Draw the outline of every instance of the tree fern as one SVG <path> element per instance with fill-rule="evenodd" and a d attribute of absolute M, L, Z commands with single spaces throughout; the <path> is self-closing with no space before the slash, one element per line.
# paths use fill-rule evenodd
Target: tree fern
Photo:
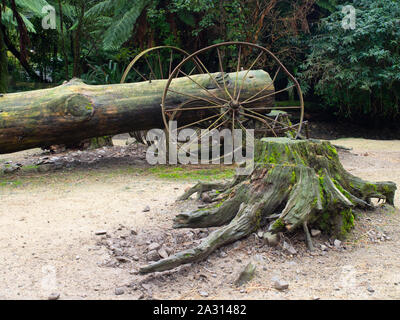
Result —
<path fill-rule="evenodd" d="M 109 14 L 113 11 L 115 7 L 120 5 L 120 1 L 116 0 L 106 0 L 96 4 L 92 7 L 86 12 L 85 17 L 89 18 L 96 17 L 107 14 Z"/>
<path fill-rule="evenodd" d="M 144 9 L 152 0 L 139 0 L 135 1 L 121 0 L 105 0 L 96 4 L 87 11 L 84 18 L 91 19 L 96 19 L 101 16 L 112 16 L 112 23 L 107 26 L 104 34 L 103 45 L 104 49 L 109 50 L 117 49 L 125 42 L 129 39 L 136 21 Z"/>
<path fill-rule="evenodd" d="M 46 13 L 42 13 L 42 9 L 50 4 L 47 1 L 43 0 L 33 0 L 35 1 L 29 0 L 15 0 L 16 5 L 20 8 L 22 12 L 29 12 L 35 15 L 36 16 L 42 16 L 46 15 Z"/>

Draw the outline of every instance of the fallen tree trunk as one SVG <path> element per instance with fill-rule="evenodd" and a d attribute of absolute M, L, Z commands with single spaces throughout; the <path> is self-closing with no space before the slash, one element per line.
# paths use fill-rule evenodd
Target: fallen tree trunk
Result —
<path fill-rule="evenodd" d="M 299 228 L 305 232 L 308 249 L 312 250 L 312 244 L 308 229 L 311 224 L 337 237 L 344 238 L 354 225 L 355 208 L 367 209 L 372 207 L 371 199 L 375 198 L 383 200 L 393 206 L 396 186 L 393 182 L 368 182 L 354 176 L 347 172 L 341 164 L 335 148 L 328 141 L 306 140 L 293 140 L 286 138 L 264 138 L 256 144 L 255 158 L 256 164 L 252 173 L 248 176 L 238 176 L 228 185 L 214 184 L 198 184 L 185 193 L 179 200 L 186 200 L 193 194 L 207 192 L 213 203 L 206 208 L 202 208 L 188 213 L 176 215 L 174 228 L 201 228 L 223 226 L 213 232 L 197 247 L 180 252 L 165 259 L 153 263 L 140 269 L 140 273 L 146 273 L 169 270 L 183 264 L 194 262 L 205 258 L 217 248 L 245 237 L 261 228 L 265 228 L 264 238 L 268 239 L 279 232 L 292 232 Z"/>
<path fill-rule="evenodd" d="M 135 130 L 145 130 L 164 127 L 160 106 L 163 93 L 167 80 L 158 80 L 127 84 L 91 86 L 84 84 L 80 79 L 74 79 L 67 83 L 51 89 L 0 95 L 0 154 L 13 152 L 36 147 L 47 147 L 54 144 L 61 144 L 77 142 L 83 139 L 129 132 Z M 171 88 L 184 94 L 169 95 L 171 100 L 166 103 L 172 107 L 188 101 L 192 105 L 197 102 L 191 96 L 205 98 L 209 101 L 214 99 L 188 78 L 183 77 L 172 80 Z M 255 70 L 248 73 L 242 90 L 241 97 L 250 97 L 261 90 L 272 81 L 268 73 L 261 70 Z M 190 77 L 218 97 L 223 97 L 224 93 L 206 73 Z M 182 123 L 198 120 L 208 115 L 204 110 L 189 112 L 183 112 L 185 118 L 178 119 Z M 257 104 L 271 105 L 274 97 L 270 97 L 263 101 L 258 101 Z M 240 82 L 243 78 L 246 72 L 242 70 L 238 77 Z M 230 78 L 236 80 L 236 72 Z M 211 75 L 217 80 L 218 73 Z"/>

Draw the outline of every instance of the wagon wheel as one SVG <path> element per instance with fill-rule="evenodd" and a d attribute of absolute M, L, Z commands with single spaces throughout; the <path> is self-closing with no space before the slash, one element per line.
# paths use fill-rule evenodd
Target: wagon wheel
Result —
<path fill-rule="evenodd" d="M 299 83 L 274 54 L 265 48 L 254 44 L 243 42 L 227 42 L 210 46 L 193 53 L 176 66 L 169 78 L 163 94 L 162 105 L 162 114 L 165 126 L 169 130 L 169 121 L 177 121 L 177 128 L 175 134 L 184 128 L 201 127 L 209 130 L 222 128 L 239 129 L 243 131 L 244 135 L 248 135 L 248 129 L 254 129 L 255 136 L 286 136 L 299 137 L 302 127 L 304 111 L 304 105 L 302 93 Z M 260 91 L 248 96 L 243 88 L 244 83 L 251 70 L 264 70 L 271 76 L 271 80 Z M 191 74 L 186 73 L 181 69 L 189 69 L 184 65 L 195 60 L 200 66 L 203 73 L 208 75 L 215 88 L 219 88 L 223 95 L 217 96 L 209 89 L 196 81 Z M 188 96 L 178 90 L 174 85 L 172 80 L 179 76 L 188 77 L 198 89 L 199 94 Z M 172 102 L 179 100 L 179 96 L 190 100 L 190 102 L 176 105 Z M 298 121 L 293 124 L 289 119 L 289 114 L 297 117 Z M 196 120 L 190 121 L 182 120 L 189 118 Z"/>
<path fill-rule="evenodd" d="M 179 48 L 172 46 L 157 46 L 145 50 L 136 56 L 130 63 L 125 70 L 121 79 L 120 83 L 144 81 L 149 81 L 161 79 L 168 79 L 176 65 L 190 54 Z M 140 130 L 128 133 L 140 143 L 145 144 L 149 144 L 146 140 L 147 130 Z"/>

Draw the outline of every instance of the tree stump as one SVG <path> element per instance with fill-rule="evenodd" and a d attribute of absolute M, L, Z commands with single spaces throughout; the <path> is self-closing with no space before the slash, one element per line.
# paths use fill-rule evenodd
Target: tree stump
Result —
<path fill-rule="evenodd" d="M 328 141 L 310 140 L 296 140 L 288 138 L 264 138 L 255 142 L 255 167 L 249 176 L 236 176 L 230 184 L 205 184 L 199 183 L 183 195 L 180 200 L 188 199 L 192 194 L 208 192 L 213 201 L 208 207 L 177 215 L 174 221 L 174 228 L 201 228 L 221 226 L 201 242 L 197 247 L 185 250 L 141 268 L 139 272 L 144 273 L 169 270 L 183 264 L 202 260 L 219 247 L 246 237 L 264 226 L 271 235 L 280 232 L 292 232 L 299 228 L 305 231 L 307 247 L 312 251 L 312 242 L 308 230 L 308 225 L 316 225 L 324 231 L 341 238 L 345 237 L 354 225 L 354 208 L 374 208 L 371 199 L 380 199 L 393 206 L 396 187 L 394 182 L 369 182 L 354 176 L 345 170 L 341 164 L 336 150 Z"/>

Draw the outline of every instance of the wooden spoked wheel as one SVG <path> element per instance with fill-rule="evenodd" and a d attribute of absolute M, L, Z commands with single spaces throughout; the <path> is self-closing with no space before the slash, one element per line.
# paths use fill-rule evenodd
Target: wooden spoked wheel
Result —
<path fill-rule="evenodd" d="M 175 67 L 185 58 L 189 56 L 189 53 L 179 48 L 172 46 L 156 46 L 143 51 L 136 56 L 130 63 L 125 70 L 121 79 L 120 83 L 146 81 L 150 82 L 153 80 L 168 79 Z M 137 142 L 144 144 L 149 144 L 146 140 L 147 130 L 142 130 L 140 131 L 134 131 L 129 133 L 132 138 L 133 136 Z"/>
<path fill-rule="evenodd" d="M 177 121 L 177 132 L 185 128 L 201 128 L 210 130 L 223 128 L 236 129 L 241 129 L 246 136 L 247 129 L 253 129 L 256 136 L 290 136 L 297 138 L 300 134 L 302 127 L 304 112 L 304 105 L 302 93 L 299 83 L 275 55 L 265 48 L 252 43 L 240 42 L 226 42 L 207 47 L 196 52 L 187 57 L 172 71 L 165 88 L 162 101 L 162 114 L 165 126 L 168 130 L 170 121 Z M 269 73 L 268 80 L 260 90 L 250 95 L 245 95 L 244 84 L 248 77 L 259 70 Z M 188 75 L 183 69 L 187 70 L 186 63 L 192 65 L 194 60 L 199 66 L 203 75 L 207 75 L 214 88 L 223 94 L 216 95 L 214 91 L 198 81 L 195 75 L 199 74 L 198 69 Z M 175 85 L 174 79 L 180 77 L 187 77 L 198 90 L 198 94 L 189 95 L 179 91 L 179 86 Z M 293 121 L 288 121 L 290 115 Z M 195 119 L 190 122 L 186 119 Z"/>

